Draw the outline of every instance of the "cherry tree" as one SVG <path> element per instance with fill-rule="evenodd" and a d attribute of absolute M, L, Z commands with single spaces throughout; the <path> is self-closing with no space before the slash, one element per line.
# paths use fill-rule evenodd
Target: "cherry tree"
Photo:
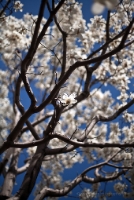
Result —
<path fill-rule="evenodd" d="M 1 59 L 4 64 L 0 69 L 0 151 L 2 158 L 0 164 L 0 173 L 5 178 L 1 188 L 0 199 L 21 200 L 27 199 L 35 187 L 34 194 L 35 200 L 48 199 L 56 199 L 69 195 L 74 188 L 85 182 L 91 186 L 82 189 L 77 199 L 93 199 L 96 197 L 102 182 L 108 183 L 113 181 L 113 189 L 116 193 L 128 198 L 134 196 L 134 170 L 133 166 L 134 152 L 133 150 L 134 146 L 134 121 L 133 114 L 134 94 L 133 90 L 134 76 L 133 64 L 134 60 L 134 1 L 128 0 L 115 1 L 105 0 L 95 0 L 89 12 L 94 12 L 94 17 L 88 21 L 83 18 L 82 9 L 82 5 L 79 1 L 71 0 L 41 0 L 38 15 L 26 14 L 20 19 L 16 18 L 12 13 L 22 11 L 24 6 L 23 2 L 10 0 L 6 1 L 1 1 L 0 20 L 0 45 Z M 80 163 L 82 167 L 81 173 L 75 174 L 75 178 L 71 180 L 66 181 L 61 177 L 66 168 L 71 172 L 75 167 L 75 163 Z M 15 185 L 16 177 L 25 172 L 23 180 L 19 190 L 12 196 Z M 19 167 L 18 164 L 22 155 L 24 151 L 26 156 L 23 166 Z M 110 190 L 108 195 L 99 195 L 98 199 L 106 199 L 112 196 Z M 107 16 L 95 15 L 102 12 L 105 7 L 107 8 Z M 39 173 L 42 177 L 41 182 L 35 183 Z M 82 164 L 86 158 L 88 161 L 88 165 Z M 47 18 L 44 17 L 46 12 L 50 13 Z M 127 189 L 128 184 L 132 185 L 129 191 Z M 89 176 L 92 170 L 94 176 Z"/>

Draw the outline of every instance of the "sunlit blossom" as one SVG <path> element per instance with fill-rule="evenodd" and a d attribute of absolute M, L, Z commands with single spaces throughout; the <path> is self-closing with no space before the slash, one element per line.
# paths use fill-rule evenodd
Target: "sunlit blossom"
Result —
<path fill-rule="evenodd" d="M 65 93 L 64 93 L 62 97 L 61 102 L 64 106 L 74 104 L 78 101 L 75 99 L 76 95 L 77 94 L 73 93 L 70 95 L 69 95 Z"/>

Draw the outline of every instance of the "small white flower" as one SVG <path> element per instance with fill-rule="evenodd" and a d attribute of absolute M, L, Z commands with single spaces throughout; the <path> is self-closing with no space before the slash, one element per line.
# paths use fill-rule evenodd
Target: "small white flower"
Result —
<path fill-rule="evenodd" d="M 69 105 L 74 104 L 78 101 L 75 99 L 76 95 L 77 94 L 73 93 L 70 95 L 69 95 L 65 93 L 64 93 L 62 97 L 61 102 L 63 105 Z"/>
<path fill-rule="evenodd" d="M 123 192 L 125 191 L 123 190 L 125 190 L 127 186 L 126 185 L 119 182 L 114 185 L 114 190 L 119 194 Z"/>
<path fill-rule="evenodd" d="M 134 93 L 130 93 L 130 99 L 134 99 Z"/>
<path fill-rule="evenodd" d="M 94 2 L 92 6 L 92 11 L 94 14 L 98 14 L 102 13 L 105 7 L 106 7 L 110 10 L 114 9 L 118 3 L 118 0 L 94 0 Z"/>
<path fill-rule="evenodd" d="M 23 8 L 23 4 L 19 1 L 16 1 L 14 5 L 15 12 L 19 11 L 22 12 L 23 11 L 22 6 Z"/>

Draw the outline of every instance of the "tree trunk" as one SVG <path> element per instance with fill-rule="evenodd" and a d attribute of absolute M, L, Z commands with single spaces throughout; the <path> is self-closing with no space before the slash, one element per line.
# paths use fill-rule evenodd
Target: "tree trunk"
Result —
<path fill-rule="evenodd" d="M 38 176 L 41 166 L 42 162 L 44 158 L 46 145 L 42 144 L 39 147 L 38 145 L 36 152 L 31 160 L 31 162 L 28 169 L 23 181 L 22 185 L 19 191 L 16 193 L 15 197 L 11 197 L 10 200 L 16 199 L 23 200 L 27 200 L 35 184 L 37 176 Z"/>
<path fill-rule="evenodd" d="M 11 161 L 10 166 L 5 178 L 2 188 L 0 196 L 0 199 L 4 199 L 2 200 L 9 198 L 11 196 L 14 185 L 17 172 L 18 159 L 20 151 L 20 149 L 14 149 L 14 153 Z"/>

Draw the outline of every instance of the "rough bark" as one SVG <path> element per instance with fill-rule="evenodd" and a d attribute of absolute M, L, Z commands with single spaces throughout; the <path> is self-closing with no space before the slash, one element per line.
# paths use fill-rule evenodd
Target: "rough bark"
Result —
<path fill-rule="evenodd" d="M 0 199 L 4 199 L 2 200 L 9 198 L 11 196 L 12 192 L 15 182 L 16 175 L 17 173 L 17 169 L 18 159 L 20 151 L 21 150 L 15 149 L 14 148 L 14 153 L 11 161 L 9 169 L 5 177 L 4 184 L 3 182 L 2 190 L 0 195 Z"/>
<path fill-rule="evenodd" d="M 24 178 L 22 185 L 20 189 L 15 196 L 16 197 L 11 197 L 10 200 L 18 199 L 21 200 L 27 200 L 35 184 L 37 176 L 38 176 L 41 166 L 43 160 L 45 155 L 45 149 L 47 144 L 43 144 L 39 146 L 38 146 L 35 154 L 31 160 L 30 165 Z"/>

